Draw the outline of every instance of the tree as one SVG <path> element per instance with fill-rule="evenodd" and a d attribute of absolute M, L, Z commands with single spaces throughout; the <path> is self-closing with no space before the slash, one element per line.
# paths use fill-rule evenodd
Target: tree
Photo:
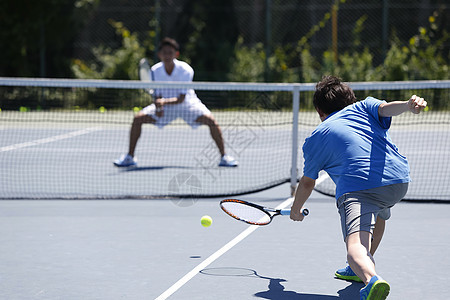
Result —
<path fill-rule="evenodd" d="M 70 75 L 70 60 L 73 40 L 87 15 L 87 11 L 99 1 L 97 0 L 43 0 L 37 1 L 15 0 L 1 0 L 0 5 L 0 51 L 1 55 L 0 76 L 40 76 L 65 77 Z"/>

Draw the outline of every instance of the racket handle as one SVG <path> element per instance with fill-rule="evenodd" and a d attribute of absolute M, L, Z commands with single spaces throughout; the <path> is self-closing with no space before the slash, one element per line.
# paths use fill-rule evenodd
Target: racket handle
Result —
<path fill-rule="evenodd" d="M 282 209 L 280 212 L 281 215 L 290 215 L 290 213 L 291 209 Z"/>
<path fill-rule="evenodd" d="M 281 215 L 290 215 L 290 213 L 291 209 L 282 209 L 280 212 Z M 305 216 L 309 215 L 309 210 L 305 208 L 302 212 L 303 216 Z"/>

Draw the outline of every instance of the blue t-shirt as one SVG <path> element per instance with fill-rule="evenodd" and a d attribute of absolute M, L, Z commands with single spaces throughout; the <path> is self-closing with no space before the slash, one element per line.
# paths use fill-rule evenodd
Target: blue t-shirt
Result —
<path fill-rule="evenodd" d="M 392 184 L 410 182 L 409 167 L 406 157 L 402 156 L 388 134 L 388 130 L 391 124 L 391 117 L 379 117 L 378 112 L 379 105 L 384 102 L 374 98 L 369 97 L 364 100 L 348 106 L 341 110 L 330 114 L 313 132 L 305 141 L 303 146 L 304 162 L 304 175 L 317 180 L 319 171 L 324 170 L 328 173 L 336 185 L 336 199 L 345 193 L 379 187 Z"/>

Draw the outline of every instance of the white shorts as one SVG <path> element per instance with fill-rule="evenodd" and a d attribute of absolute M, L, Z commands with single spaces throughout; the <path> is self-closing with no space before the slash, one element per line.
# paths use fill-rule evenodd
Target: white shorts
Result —
<path fill-rule="evenodd" d="M 183 103 L 172 105 L 164 105 L 164 113 L 162 117 L 158 117 L 156 114 L 156 106 L 152 104 L 144 108 L 143 108 L 142 112 L 150 116 L 156 120 L 155 126 L 162 128 L 178 118 L 181 118 L 188 124 L 193 128 L 196 128 L 202 124 L 195 121 L 201 116 L 211 114 L 210 110 L 200 101 L 192 103 Z"/>

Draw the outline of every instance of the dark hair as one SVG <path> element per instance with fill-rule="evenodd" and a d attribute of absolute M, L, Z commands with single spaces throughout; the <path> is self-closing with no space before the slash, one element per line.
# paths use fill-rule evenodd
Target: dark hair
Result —
<path fill-rule="evenodd" d="M 328 75 L 323 77 L 321 81 L 317 83 L 313 101 L 314 106 L 319 109 L 326 114 L 330 114 L 356 102 L 356 98 L 354 93 L 352 89 L 346 84 L 342 82 L 340 78 L 333 76 Z"/>
<path fill-rule="evenodd" d="M 159 52 L 164 46 L 169 46 L 173 47 L 176 51 L 179 51 L 179 45 L 176 40 L 168 37 L 165 37 L 160 43 L 158 49 Z"/>

